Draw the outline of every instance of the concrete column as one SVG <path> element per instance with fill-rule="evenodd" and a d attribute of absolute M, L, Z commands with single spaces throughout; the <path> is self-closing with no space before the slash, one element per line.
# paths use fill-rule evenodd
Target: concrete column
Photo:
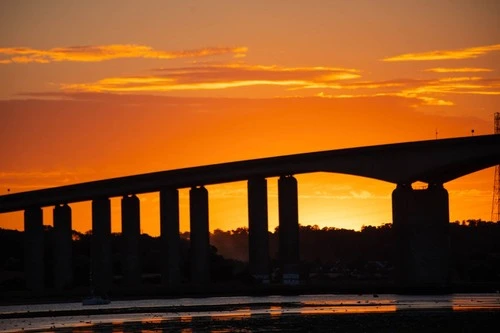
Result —
<path fill-rule="evenodd" d="M 299 264 L 300 260 L 299 253 L 299 236 L 298 213 L 298 199 L 297 180 L 292 176 L 281 176 L 278 181 L 279 224 L 279 251 L 282 268 L 284 284 L 299 284 Z"/>
<path fill-rule="evenodd" d="M 248 208 L 249 230 L 249 264 L 250 272 L 255 279 L 264 283 L 269 283 L 269 251 L 268 228 L 268 212 L 267 189 L 267 180 L 264 178 L 249 179 L 247 186 L 248 194 Z"/>
<path fill-rule="evenodd" d="M 395 283 L 404 291 L 426 292 L 431 291 L 445 291 L 449 287 L 450 277 L 450 250 L 449 227 L 449 203 L 448 194 L 441 184 L 431 184 L 428 189 L 420 190 L 414 190 L 408 185 L 398 185 L 392 194 L 393 210 L 393 225 L 395 240 L 395 266 L 396 270 Z"/>
<path fill-rule="evenodd" d="M 141 266 L 139 254 L 140 228 L 140 201 L 138 197 L 134 195 L 130 196 L 124 196 L 121 201 L 122 223 L 122 267 L 124 282 L 125 286 L 134 289 L 139 287 L 141 283 Z"/>
<path fill-rule="evenodd" d="M 107 198 L 99 198 L 92 201 L 92 229 L 91 252 L 91 285 L 97 294 L 105 294 L 109 292 L 112 282 L 112 269 L 111 246 L 111 213 L 110 200 Z"/>
<path fill-rule="evenodd" d="M 54 258 L 54 287 L 59 291 L 70 288 L 72 285 L 73 276 L 72 265 L 72 215 L 71 208 L 66 204 L 62 205 L 57 205 L 53 210 L 54 242 L 53 252 Z"/>
<path fill-rule="evenodd" d="M 191 282 L 196 285 L 207 285 L 210 281 L 210 267 L 209 263 L 210 257 L 209 232 L 209 221 L 208 192 L 205 187 L 193 187 L 190 191 L 190 250 L 191 272 Z"/>
<path fill-rule="evenodd" d="M 179 217 L 179 194 L 177 189 L 164 189 L 160 191 L 160 223 L 162 258 L 164 258 L 161 264 L 162 280 L 163 285 L 172 288 L 174 288 L 180 284 L 181 280 L 180 257 L 181 259 L 180 242 Z"/>
<path fill-rule="evenodd" d="M 24 210 L 24 270 L 25 274 L 26 288 L 36 294 L 44 291 L 44 246 L 43 221 L 43 213 L 41 208 L 37 207 L 32 207 Z"/>

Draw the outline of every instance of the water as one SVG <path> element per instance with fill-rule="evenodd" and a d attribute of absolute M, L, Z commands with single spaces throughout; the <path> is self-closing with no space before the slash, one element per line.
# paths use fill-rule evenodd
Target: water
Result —
<path fill-rule="evenodd" d="M 307 324 L 309 319 L 314 318 L 313 325 L 320 325 L 322 320 L 328 320 L 329 326 L 334 318 L 336 323 L 355 314 L 363 315 L 380 314 L 417 314 L 422 312 L 451 313 L 455 316 L 464 313 L 486 311 L 490 313 L 500 311 L 500 294 L 462 294 L 425 296 L 387 295 L 370 295 L 314 295 L 249 297 L 251 296 L 138 300 L 126 301 L 115 301 L 106 305 L 84 306 L 80 303 L 67 303 L 47 304 L 0 306 L 0 330 L 5 332 L 28 331 L 81 332 L 138 332 L 170 331 L 187 332 L 221 332 L 237 330 L 247 332 L 263 332 L 269 329 L 278 327 L 278 331 L 288 331 L 292 329 L 300 329 L 300 325 Z M 298 321 L 292 327 L 284 326 L 281 330 L 279 325 L 286 325 Z M 312 326 L 304 326 L 305 332 Z M 344 315 L 343 317 L 331 315 Z"/>

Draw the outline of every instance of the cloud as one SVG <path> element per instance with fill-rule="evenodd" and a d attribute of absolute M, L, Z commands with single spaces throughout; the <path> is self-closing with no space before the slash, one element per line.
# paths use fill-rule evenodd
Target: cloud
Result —
<path fill-rule="evenodd" d="M 323 87 L 336 87 L 338 81 L 359 78 L 359 70 L 353 69 L 326 67 L 291 67 L 236 64 L 213 64 L 207 65 L 176 68 L 156 69 L 152 75 L 140 76 L 124 76 L 107 78 L 91 83 L 64 84 L 60 87 L 66 91 L 99 92 L 159 92 L 189 90 L 213 90 L 240 87 L 269 85 L 300 88 Z"/>
<path fill-rule="evenodd" d="M 448 100 L 445 96 L 461 94 L 478 95 L 500 95 L 500 79 L 487 79 L 480 77 L 473 76 L 471 77 L 449 77 L 437 79 L 421 80 L 416 80 L 412 79 L 392 81 L 378 81 L 358 83 L 339 84 L 340 91 L 335 94 L 320 92 L 315 96 L 325 98 L 352 98 L 369 97 L 392 96 L 415 99 L 419 99 L 423 105 L 442 106 L 450 106 L 455 105 L 453 101 Z M 351 93 L 343 90 L 361 90 L 359 89 L 378 90 L 374 92 Z"/>
<path fill-rule="evenodd" d="M 460 68 L 445 68 L 439 67 L 437 68 L 430 68 L 425 70 L 426 72 L 443 73 L 469 73 L 486 72 L 490 72 L 494 71 L 492 69 L 484 68 L 472 68 L 468 67 Z"/>
<path fill-rule="evenodd" d="M 45 63 L 69 61 L 76 62 L 98 62 L 116 59 L 135 58 L 162 59 L 172 59 L 202 57 L 228 54 L 232 54 L 236 57 L 244 57 L 248 49 L 245 47 L 219 47 L 180 51 L 168 51 L 156 50 L 149 46 L 132 44 L 113 44 L 109 45 L 61 47 L 43 50 L 26 47 L 12 47 L 0 48 L 0 54 L 9 59 L 0 59 L 0 64 L 9 64 L 16 63 L 20 64 L 31 63 Z"/>
<path fill-rule="evenodd" d="M 500 51 L 500 44 L 495 44 L 493 45 L 483 46 L 467 48 L 463 49 L 451 50 L 438 50 L 426 52 L 418 53 L 411 53 L 403 54 L 395 56 L 383 58 L 382 61 L 390 62 L 413 61 L 420 61 L 443 60 L 454 60 L 476 58 L 487 53 L 496 51 Z"/>
<path fill-rule="evenodd" d="M 369 192 L 365 190 L 363 190 L 358 192 L 354 191 L 351 191 L 350 193 L 353 198 L 360 199 L 368 199 L 373 197 L 373 195 Z"/>
<path fill-rule="evenodd" d="M 466 73 L 478 73 L 492 71 L 486 68 L 433 68 L 426 70 L 433 73 L 465 73 L 459 76 L 449 76 L 431 79 L 413 79 L 409 78 L 375 81 L 361 79 L 361 71 L 357 69 L 321 66 L 297 67 L 289 67 L 273 65 L 254 65 L 242 63 L 229 63 L 197 62 L 188 66 L 152 69 L 145 75 L 108 77 L 94 82 L 72 83 L 60 84 L 61 91 L 68 95 L 75 93 L 139 93 L 220 90 L 239 87 L 266 86 L 280 87 L 286 91 L 302 91 L 297 97 L 315 96 L 325 98 L 337 98 L 341 99 L 391 96 L 417 100 L 418 105 L 441 106 L 452 106 L 456 104 L 451 95 L 486 95 L 495 96 L 500 95 L 500 78 L 484 78 L 476 75 L 468 77 Z M 285 92 L 284 97 L 288 97 Z"/>
<path fill-rule="evenodd" d="M 398 95 L 402 97 L 417 98 L 421 99 L 426 105 L 447 106 L 455 105 L 453 102 L 441 99 L 435 96 L 441 96 L 453 94 L 463 94 L 463 93 L 480 95 L 493 89 L 498 88 L 491 84 L 484 84 L 481 78 L 475 77 L 461 77 L 459 78 L 444 78 L 437 80 L 432 80 L 416 87 L 410 87 L 399 92 Z"/>
<path fill-rule="evenodd" d="M 417 96 L 419 97 L 415 97 L 419 99 L 423 102 L 423 105 L 434 106 L 452 106 L 456 104 L 451 101 L 433 97 L 425 96 Z M 404 94 L 400 95 L 403 96 L 404 96 Z M 411 93 L 410 96 L 411 98 Z"/>
<path fill-rule="evenodd" d="M 31 182 L 26 184 L 20 183 L 2 183 L 0 189 L 0 195 L 5 195 L 34 190 L 45 188 L 49 188 L 58 186 L 67 185 L 63 182 Z"/>
<path fill-rule="evenodd" d="M 417 87 L 403 90 L 400 92 L 401 96 L 416 97 L 424 100 L 431 98 L 430 96 L 440 95 L 459 94 L 484 95 L 496 95 L 500 94 L 500 87 L 499 80 L 487 80 L 477 77 L 462 77 L 458 78 L 444 78 L 437 80 L 432 80 L 427 83 Z M 453 103 L 451 102 L 434 104 L 432 100 L 428 100 L 433 104 L 429 105 L 453 105 Z"/>
<path fill-rule="evenodd" d="M 389 96 L 420 100 L 419 105 L 440 106 L 452 106 L 456 103 L 449 97 L 455 95 L 486 95 L 495 96 L 500 95 L 500 78 L 485 78 L 478 76 L 466 76 L 444 77 L 432 79 L 403 79 L 376 81 L 357 81 L 361 76 L 359 70 L 355 69 L 331 67 L 291 67 L 238 64 L 212 64 L 194 65 L 189 67 L 153 69 L 151 75 L 137 76 L 128 76 L 105 78 L 95 82 L 86 83 L 66 84 L 61 85 L 62 92 L 71 93 L 82 92 L 93 93 L 100 93 L 155 92 L 217 90 L 239 87 L 259 86 L 280 86 L 288 91 L 311 90 L 317 90 L 314 96 L 325 98 L 359 98 Z M 458 70 L 458 74 L 466 71 Z"/>
<path fill-rule="evenodd" d="M 377 195 L 365 190 L 357 191 L 353 191 L 346 192 L 340 193 L 336 193 L 325 191 L 316 191 L 312 194 L 299 194 L 299 198 L 304 199 L 313 199 L 317 200 L 320 199 L 343 200 L 350 200 L 355 199 L 359 200 L 378 199 L 386 199 L 390 198 L 390 195 Z"/>
<path fill-rule="evenodd" d="M 468 198 L 473 197 L 491 197 L 491 192 L 489 191 L 471 188 L 472 189 L 456 190 L 450 190 L 448 191 L 450 195 L 450 196 L 459 197 L 464 197 Z"/>
<path fill-rule="evenodd" d="M 386 97 L 387 96 L 400 97 L 419 100 L 421 101 L 421 105 L 436 106 L 451 106 L 455 104 L 453 102 L 437 98 L 426 96 L 419 96 L 416 94 L 411 94 L 403 92 L 385 93 L 381 92 L 381 93 L 355 94 L 326 94 L 323 92 L 316 94 L 317 97 L 326 98 L 348 99 L 361 98 Z"/>
<path fill-rule="evenodd" d="M 78 174 L 76 172 L 66 171 L 27 171 L 25 172 L 0 172 L 0 179 L 21 179 L 32 178 L 36 179 L 43 178 L 58 178 L 66 176 L 74 176 Z"/>
<path fill-rule="evenodd" d="M 46 188 L 65 185 L 75 183 L 79 183 L 83 174 L 87 173 L 87 175 L 90 171 L 86 169 L 79 169 L 81 170 L 69 171 L 58 170 L 40 171 L 24 171 L 0 172 L 0 195 L 20 192 L 42 188 Z"/>
<path fill-rule="evenodd" d="M 73 93 L 125 93 L 218 90 L 238 87 L 261 86 L 280 86 L 288 91 L 311 90 L 318 90 L 313 96 L 325 98 L 359 98 L 389 96 L 420 100 L 419 105 L 442 106 L 451 106 L 456 104 L 449 97 L 453 95 L 488 95 L 495 96 L 500 95 L 500 78 L 485 78 L 478 76 L 443 77 L 434 79 L 403 79 L 376 81 L 363 80 L 357 81 L 361 76 L 360 71 L 356 69 L 329 67 L 292 67 L 251 65 L 239 63 L 233 64 L 212 64 L 196 64 L 186 67 L 153 69 L 149 75 L 137 76 L 125 76 L 105 78 L 95 82 L 62 84 L 60 89 L 69 96 Z M 307 97 L 304 95 L 296 97 Z"/>

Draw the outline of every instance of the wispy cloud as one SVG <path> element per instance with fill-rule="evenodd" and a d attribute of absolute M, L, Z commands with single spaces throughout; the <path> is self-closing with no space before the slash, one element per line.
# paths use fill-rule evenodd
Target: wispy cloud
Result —
<path fill-rule="evenodd" d="M 500 95 L 500 80 L 486 80 L 476 77 L 463 77 L 461 78 L 445 78 L 430 81 L 417 87 L 401 90 L 400 95 L 404 97 L 420 98 L 432 105 L 453 105 L 453 103 L 449 101 L 446 102 L 448 103 L 438 102 L 438 104 L 433 104 L 433 97 L 453 94 L 490 95 Z"/>
<path fill-rule="evenodd" d="M 304 199 L 323 199 L 344 200 L 349 200 L 354 199 L 358 200 L 379 199 L 386 199 L 390 197 L 390 195 L 376 195 L 366 190 L 355 191 L 353 190 L 348 192 L 336 193 L 325 191 L 317 191 L 312 194 L 307 195 L 299 194 L 299 198 Z"/>
<path fill-rule="evenodd" d="M 421 101 L 420 105 L 437 106 L 451 106 L 455 104 L 451 101 L 445 100 L 438 98 L 427 96 L 423 96 L 413 93 L 404 91 L 406 92 L 378 92 L 374 93 L 352 94 L 329 94 L 322 92 L 316 94 L 317 97 L 326 98 L 348 99 L 361 98 L 385 97 L 387 96 L 400 97 L 419 100 Z"/>
<path fill-rule="evenodd" d="M 487 72 L 491 72 L 494 70 L 487 68 L 473 68 L 469 67 L 457 68 L 445 68 L 440 67 L 436 68 L 430 68 L 425 70 L 426 72 L 443 73 L 468 73 Z"/>
<path fill-rule="evenodd" d="M 141 76 L 126 76 L 107 78 L 92 83 L 70 84 L 61 85 L 62 90 L 70 91 L 103 92 L 128 92 L 151 91 L 158 92 L 188 90 L 211 90 L 250 86 L 265 85 L 306 88 L 313 87 L 335 87 L 337 81 L 360 78 L 359 70 L 353 69 L 326 67 L 297 67 L 263 66 L 240 64 L 208 65 L 177 68 L 155 69 L 153 75 Z"/>
<path fill-rule="evenodd" d="M 500 51 L 500 44 L 496 44 L 492 45 L 475 47 L 453 50 L 436 50 L 427 52 L 417 53 L 408 53 L 390 57 L 383 58 L 382 61 L 390 62 L 413 61 L 420 61 L 443 60 L 452 60 L 465 59 L 476 58 L 482 55 L 492 52 L 496 51 Z"/>
<path fill-rule="evenodd" d="M 459 197 L 468 197 L 466 198 L 475 197 L 487 197 L 487 198 L 491 197 L 491 192 L 489 191 L 476 189 L 472 188 L 473 189 L 457 190 L 449 190 L 449 192 L 450 196 Z"/>
<path fill-rule="evenodd" d="M 0 53 L 5 59 L 0 59 L 0 64 L 7 64 L 16 63 L 20 64 L 29 63 L 45 63 L 69 61 L 74 62 L 98 62 L 116 59 L 133 58 L 166 59 L 171 59 L 201 57 L 228 54 L 232 54 L 236 57 L 240 57 L 244 56 L 248 50 L 246 47 L 217 47 L 180 51 L 171 51 L 157 50 L 149 46 L 132 44 L 113 44 L 109 45 L 87 46 L 60 47 L 49 49 L 37 49 L 26 47 L 8 47 L 0 48 Z"/>
<path fill-rule="evenodd" d="M 407 79 L 409 80 L 363 82 L 363 84 L 339 84 L 340 90 L 337 94 L 321 92 L 315 96 L 326 98 L 352 98 L 369 97 L 394 96 L 421 100 L 423 105 L 442 106 L 450 106 L 455 105 L 453 101 L 449 100 L 449 96 L 458 94 L 481 95 L 500 95 L 500 79 L 486 79 L 474 76 L 472 77 L 448 77 L 439 79 L 427 80 L 419 80 Z M 358 93 L 349 93 L 348 90 L 360 90 L 362 89 L 369 90 Z M 374 90 L 376 92 L 369 92 Z"/>
<path fill-rule="evenodd" d="M 90 174 L 95 173 L 91 170 L 87 169 L 79 169 L 74 171 L 60 170 L 44 170 L 22 171 L 0 172 L 0 195 L 19 192 L 21 191 L 58 186 L 81 182 L 81 180 L 86 178 Z"/>
<path fill-rule="evenodd" d="M 28 171 L 24 172 L 0 172 L 0 179 L 16 179 L 37 178 L 35 179 L 44 178 L 59 178 L 69 176 L 75 176 L 79 173 L 68 171 Z"/>
<path fill-rule="evenodd" d="M 0 192 L 4 190 L 9 189 L 11 193 L 19 190 L 58 186 L 77 183 L 95 174 L 94 170 L 83 168 L 72 170 L 42 170 L 20 171 L 0 171 Z"/>
<path fill-rule="evenodd" d="M 463 67 L 436 67 L 425 70 L 432 73 L 451 74 L 432 79 L 413 79 L 409 78 L 375 81 L 363 79 L 359 69 L 333 67 L 328 66 L 290 67 L 274 65 L 254 65 L 241 62 L 229 63 L 200 62 L 196 61 L 192 65 L 180 67 L 158 68 L 141 75 L 107 77 L 94 82 L 72 83 L 61 84 L 60 88 L 65 94 L 78 93 L 134 93 L 220 90 L 240 87 L 263 86 L 275 86 L 287 91 L 301 91 L 298 97 L 311 96 L 311 90 L 314 96 L 326 98 L 359 98 L 389 96 L 400 97 L 417 100 L 418 105 L 446 106 L 456 105 L 452 95 L 500 95 L 500 78 L 482 78 L 479 73 L 493 71 L 489 68 Z M 461 75 L 451 76 L 456 73 Z"/>

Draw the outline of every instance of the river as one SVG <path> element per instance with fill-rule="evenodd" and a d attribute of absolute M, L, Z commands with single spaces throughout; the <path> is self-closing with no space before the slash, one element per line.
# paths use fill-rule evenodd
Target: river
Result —
<path fill-rule="evenodd" d="M 437 320 L 435 325 L 458 325 L 462 329 L 469 327 L 476 329 L 481 325 L 488 325 L 486 321 L 500 316 L 500 294 L 484 294 L 418 295 L 369 294 L 363 295 L 331 295 L 268 296 L 256 297 L 247 296 L 135 300 L 118 300 L 106 305 L 84 306 L 80 303 L 62 303 L 0 306 L 0 330 L 4 332 L 147 332 L 240 332 L 329 331 L 333 327 L 337 327 L 336 331 L 341 331 L 342 324 L 350 332 L 362 332 L 364 327 L 372 327 L 368 331 L 376 332 L 374 325 L 383 329 L 383 321 L 390 328 L 408 324 L 410 329 L 416 325 L 430 325 L 431 330 L 437 327 L 428 320 Z M 398 331 L 409 332 L 400 326 Z"/>

